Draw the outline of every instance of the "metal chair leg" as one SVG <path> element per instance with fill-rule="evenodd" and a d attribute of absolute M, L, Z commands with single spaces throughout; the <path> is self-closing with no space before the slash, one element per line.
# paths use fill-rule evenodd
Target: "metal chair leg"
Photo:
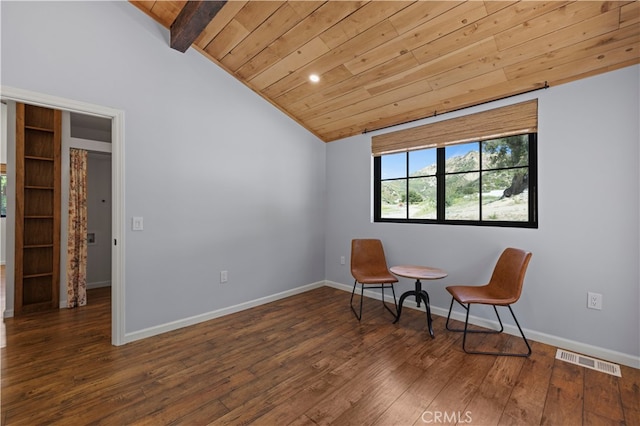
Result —
<path fill-rule="evenodd" d="M 394 287 L 393 283 L 391 286 L 394 299 L 394 304 L 396 312 L 394 315 L 397 317 L 398 315 L 398 306 L 396 297 Z"/>
<path fill-rule="evenodd" d="M 394 304 L 396 312 L 395 313 L 386 305 L 384 297 L 384 290 L 385 286 L 383 285 L 380 286 L 382 293 L 382 302 L 384 307 L 395 317 L 397 317 L 398 311 L 398 307 L 394 289 L 394 286 L 391 284 L 392 291 L 394 299 Z"/>
<path fill-rule="evenodd" d="M 362 313 L 364 285 L 361 284 L 361 288 L 360 303 L 359 313 L 354 309 L 353 304 L 353 299 L 358 282 L 355 279 L 354 284 L 351 296 L 350 303 L 350 307 L 356 318 L 360 321 L 362 316 Z M 384 285 L 379 285 L 381 286 L 372 288 L 380 288 L 382 292 L 382 304 L 396 319 L 398 314 L 398 307 L 394 287 L 395 286 L 391 285 L 394 301 L 394 304 L 396 311 L 395 313 L 389 308 L 385 302 L 384 297 Z"/>
<path fill-rule="evenodd" d="M 454 328 L 450 327 L 449 323 L 452 309 L 455 298 L 452 298 L 452 300 L 449 311 L 446 324 L 446 329 L 450 331 L 459 332 L 464 332 L 462 346 L 465 353 L 472 354 L 492 355 L 503 356 L 513 356 L 528 357 L 532 352 L 530 345 L 523 332 L 516 318 L 510 305 L 505 305 L 508 307 L 527 348 L 527 353 L 499 352 L 474 351 L 466 349 L 466 341 L 467 333 L 496 334 L 502 333 L 504 329 L 502 322 L 497 309 L 496 305 L 492 305 L 497 316 L 500 326 L 500 330 L 468 330 L 468 322 L 471 304 L 466 305 L 459 303 L 466 311 L 465 324 L 464 329 Z"/>
<path fill-rule="evenodd" d="M 362 313 L 363 293 L 364 287 L 365 286 L 361 285 L 362 288 L 360 300 L 360 310 L 359 314 L 357 313 L 356 312 L 354 308 L 352 303 L 357 284 L 357 280 L 354 280 L 354 285 L 351 296 L 350 305 L 351 309 L 356 317 L 360 322 Z"/>

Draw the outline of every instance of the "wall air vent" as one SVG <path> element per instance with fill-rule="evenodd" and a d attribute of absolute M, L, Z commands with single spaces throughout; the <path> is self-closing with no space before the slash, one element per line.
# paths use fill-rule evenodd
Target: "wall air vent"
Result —
<path fill-rule="evenodd" d="M 621 370 L 619 365 L 597 359 L 582 355 L 566 351 L 567 350 L 557 349 L 556 358 L 557 359 L 573 364 L 581 366 L 615 376 L 621 377 Z"/>

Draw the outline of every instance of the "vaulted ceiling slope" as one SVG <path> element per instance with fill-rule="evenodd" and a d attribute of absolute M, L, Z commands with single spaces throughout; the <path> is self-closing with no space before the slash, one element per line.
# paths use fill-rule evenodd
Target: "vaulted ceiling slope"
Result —
<path fill-rule="evenodd" d="M 556 85 L 640 63 L 640 2 L 590 1 L 329 1 L 247 1 L 229 0 L 217 13 L 192 44 L 194 48 L 326 142 L 372 130 L 438 114 L 544 87 Z M 168 30 L 188 1 L 130 1 Z M 310 73 L 321 77 L 318 83 L 309 82 Z"/>

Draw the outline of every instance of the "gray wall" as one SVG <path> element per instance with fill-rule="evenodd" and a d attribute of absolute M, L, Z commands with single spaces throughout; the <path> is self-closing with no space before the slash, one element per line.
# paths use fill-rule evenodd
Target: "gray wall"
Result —
<path fill-rule="evenodd" d="M 129 333 L 199 315 L 324 280 L 325 144 L 192 49 L 183 54 L 169 48 L 168 32 L 128 2 L 1 2 L 2 55 L 1 84 L 9 86 L 118 109 L 125 110 L 125 205 L 127 224 L 133 216 L 144 216 L 144 232 L 133 232 L 127 225 L 125 255 L 125 331 Z M 229 282 L 221 286 L 220 270 L 228 270 Z"/>
<path fill-rule="evenodd" d="M 95 242 L 87 246 L 87 288 L 111 286 L 111 212 L 112 208 L 111 193 L 111 154 L 95 153 L 90 152 L 88 156 L 87 177 L 87 231 L 95 235 Z"/>
<path fill-rule="evenodd" d="M 533 337 L 629 361 L 638 365 L 639 343 L 639 180 L 639 65 L 458 113 L 416 122 L 411 127 L 533 98 L 539 98 L 539 193 L 539 229 L 521 229 L 442 225 L 379 224 L 371 223 L 372 162 L 370 152 L 371 133 L 327 144 L 327 186 L 326 279 L 335 283 L 352 285 L 348 264 L 340 266 L 340 255 L 349 258 L 350 239 L 360 237 L 382 238 L 390 264 L 409 263 L 442 267 L 450 273 L 445 280 L 427 283 L 433 304 L 446 314 L 451 298 L 443 287 L 453 284 L 485 284 L 499 255 L 506 246 L 520 247 L 533 252 L 522 297 L 515 309 L 522 325 L 531 331 Z M 603 294 L 603 309 L 599 311 L 586 309 L 588 290 Z M 411 280 L 403 279 L 399 284 L 403 292 L 413 287 Z M 480 317 L 492 318 L 489 311 L 474 310 Z M 410 126 L 399 126 L 385 131 L 393 131 Z"/>

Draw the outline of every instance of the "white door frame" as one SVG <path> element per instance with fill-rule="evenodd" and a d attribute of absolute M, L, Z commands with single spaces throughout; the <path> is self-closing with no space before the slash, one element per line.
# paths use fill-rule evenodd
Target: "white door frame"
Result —
<path fill-rule="evenodd" d="M 97 116 L 111 119 L 112 127 L 112 259 L 111 272 L 112 276 L 111 315 L 112 331 L 111 335 L 112 344 L 118 346 L 125 343 L 125 292 L 124 265 L 125 261 L 124 238 L 124 225 L 125 221 L 124 196 L 124 111 L 49 95 L 29 91 L 6 86 L 0 86 L 0 99 L 7 100 L 84 114 Z M 14 245 L 14 241 L 7 241 L 7 251 Z"/>

